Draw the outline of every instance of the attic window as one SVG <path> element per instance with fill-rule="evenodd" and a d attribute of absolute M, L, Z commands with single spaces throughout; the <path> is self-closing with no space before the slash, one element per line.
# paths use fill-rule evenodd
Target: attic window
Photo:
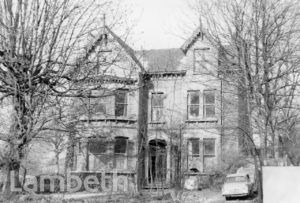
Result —
<path fill-rule="evenodd" d="M 204 70 L 206 70 L 208 67 L 208 51 L 211 49 L 209 48 L 198 48 L 194 49 L 194 73 L 197 74 Z"/>

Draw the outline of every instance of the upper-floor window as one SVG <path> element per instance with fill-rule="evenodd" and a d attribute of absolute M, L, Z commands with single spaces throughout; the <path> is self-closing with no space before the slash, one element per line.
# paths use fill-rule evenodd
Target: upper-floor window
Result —
<path fill-rule="evenodd" d="M 118 92 L 115 97 L 115 116 L 118 117 L 125 117 L 127 116 L 128 98 L 128 92 L 125 90 L 121 90 L 123 91 L 118 91 Z"/>
<path fill-rule="evenodd" d="M 102 97 L 104 98 L 91 98 L 90 101 L 90 113 L 95 114 L 100 114 L 104 115 L 107 114 L 107 105 L 108 101 L 107 97 Z"/>
<path fill-rule="evenodd" d="M 203 105 L 204 111 L 203 109 L 204 117 L 205 118 L 214 118 L 215 116 L 215 91 L 213 90 L 205 90 L 203 93 L 204 96 L 203 101 L 204 99 L 203 104 Z"/>
<path fill-rule="evenodd" d="M 154 121 L 162 121 L 163 117 L 163 93 L 152 93 L 151 104 L 151 120 Z"/>
<path fill-rule="evenodd" d="M 200 107 L 200 91 L 196 90 L 198 91 L 188 91 L 188 107 L 187 105 L 188 113 L 188 119 L 198 118 L 199 117 Z"/>
<path fill-rule="evenodd" d="M 208 54 L 209 48 L 198 48 L 194 49 L 194 73 L 199 73 L 204 70 L 208 68 Z"/>

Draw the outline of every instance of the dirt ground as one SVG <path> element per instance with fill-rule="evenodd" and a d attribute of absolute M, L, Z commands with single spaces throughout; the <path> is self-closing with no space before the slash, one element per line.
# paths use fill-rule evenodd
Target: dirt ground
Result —
<path fill-rule="evenodd" d="M 96 193 L 84 193 L 62 194 L 36 195 L 25 195 L 19 196 L 14 198 L 9 201 L 3 201 L 2 202 L 0 198 L 0 203 L 13 202 L 11 203 L 20 202 L 26 202 L 31 203 L 35 202 L 50 203 L 100 203 L 138 203 L 142 202 L 151 203 L 253 203 L 256 201 L 250 200 L 239 200 L 225 201 L 225 198 L 222 196 L 220 191 L 206 189 L 201 191 L 178 191 L 173 190 L 155 191 L 144 190 L 140 195 L 128 194 L 118 194 Z"/>

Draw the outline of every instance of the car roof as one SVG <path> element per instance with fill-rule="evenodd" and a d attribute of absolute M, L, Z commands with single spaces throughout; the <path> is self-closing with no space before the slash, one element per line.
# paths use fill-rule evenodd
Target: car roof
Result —
<path fill-rule="evenodd" d="M 245 173 L 237 173 L 235 174 L 229 174 L 225 177 L 237 177 L 246 176 L 249 174 Z"/>

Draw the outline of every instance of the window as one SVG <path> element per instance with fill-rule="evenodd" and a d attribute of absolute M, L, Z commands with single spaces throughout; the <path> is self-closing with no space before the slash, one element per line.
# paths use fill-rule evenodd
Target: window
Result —
<path fill-rule="evenodd" d="M 127 148 L 128 138 L 126 137 L 117 137 L 115 138 L 114 155 L 115 153 L 114 160 L 114 168 L 121 169 L 125 169 L 127 165 Z"/>
<path fill-rule="evenodd" d="M 103 115 L 107 114 L 107 98 L 100 98 L 96 99 L 90 99 L 90 112 L 93 114 L 103 114 Z"/>
<path fill-rule="evenodd" d="M 200 156 L 200 146 L 199 139 L 197 138 L 193 138 L 189 139 L 189 154 L 193 156 Z"/>
<path fill-rule="evenodd" d="M 198 118 L 199 117 L 200 105 L 200 91 L 189 91 L 188 94 L 188 119 Z"/>
<path fill-rule="evenodd" d="M 151 117 L 152 121 L 162 121 L 163 115 L 163 93 L 152 93 L 151 108 L 152 106 L 151 113 Z"/>
<path fill-rule="evenodd" d="M 202 71 L 207 69 L 208 62 L 207 57 L 207 55 L 209 48 L 197 48 L 199 49 L 194 49 L 194 73 L 200 73 Z"/>
<path fill-rule="evenodd" d="M 79 154 L 83 153 L 83 145 L 82 147 L 83 144 L 81 140 L 78 140 L 77 144 L 77 148 L 76 146 L 77 150 L 76 150 L 77 154 Z"/>
<path fill-rule="evenodd" d="M 214 118 L 215 116 L 215 91 L 213 90 L 208 90 L 204 91 L 204 106 L 203 104 L 204 110 L 204 118 Z"/>
<path fill-rule="evenodd" d="M 89 139 L 88 144 L 89 152 L 93 154 L 105 154 L 106 152 L 107 143 L 102 139 Z"/>
<path fill-rule="evenodd" d="M 215 156 L 215 139 L 205 139 L 203 140 L 204 152 L 204 156 L 206 155 L 211 156 Z"/>
<path fill-rule="evenodd" d="M 115 116 L 118 117 L 126 117 L 127 115 L 127 105 L 128 107 L 127 100 L 127 92 L 125 91 L 120 91 L 116 94 L 115 99 Z"/>
<path fill-rule="evenodd" d="M 126 154 L 127 144 L 127 142 L 128 138 L 124 137 L 116 137 L 115 140 L 114 153 L 117 154 Z"/>

